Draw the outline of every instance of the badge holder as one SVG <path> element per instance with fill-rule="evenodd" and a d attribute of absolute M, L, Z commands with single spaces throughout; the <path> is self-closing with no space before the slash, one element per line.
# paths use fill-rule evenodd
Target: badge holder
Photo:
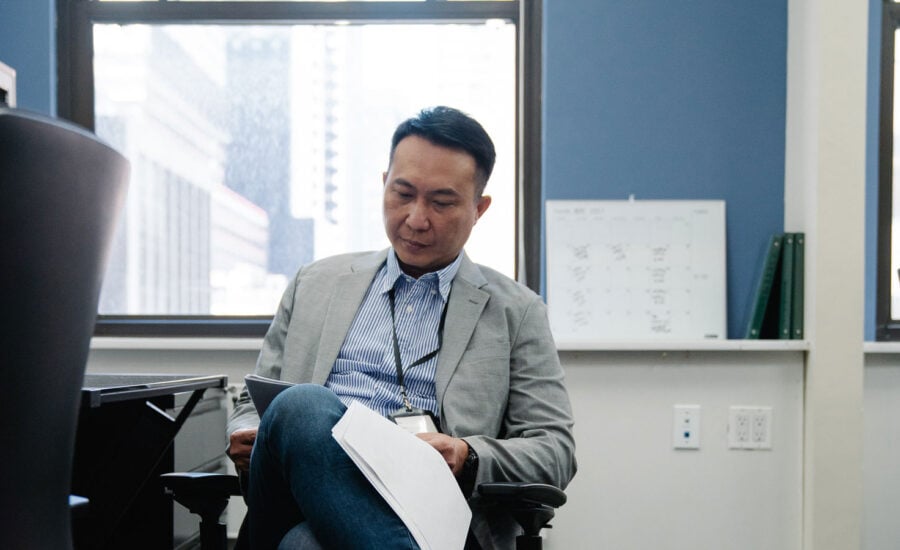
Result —
<path fill-rule="evenodd" d="M 407 431 L 413 434 L 424 433 L 440 433 L 439 423 L 430 411 L 414 408 L 410 409 L 402 408 L 387 417 Z"/>

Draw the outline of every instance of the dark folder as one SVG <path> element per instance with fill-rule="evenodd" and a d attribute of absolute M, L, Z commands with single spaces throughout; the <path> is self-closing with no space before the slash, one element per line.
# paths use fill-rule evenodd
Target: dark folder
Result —
<path fill-rule="evenodd" d="M 777 317 L 777 300 L 773 300 L 773 293 L 777 297 L 780 293 L 780 279 L 779 268 L 781 264 L 783 235 L 774 233 L 770 238 L 764 254 L 763 266 L 758 279 L 751 306 L 751 314 L 745 338 L 754 339 L 776 337 Z"/>
<path fill-rule="evenodd" d="M 805 268 L 804 264 L 805 246 L 805 233 L 794 233 L 793 275 L 792 312 L 791 318 L 792 334 L 792 339 L 803 339 L 804 327 L 804 278 Z"/>
<path fill-rule="evenodd" d="M 779 310 L 778 331 L 778 338 L 783 339 L 792 339 L 792 326 L 791 321 L 793 310 L 793 295 L 794 285 L 793 281 L 794 273 L 795 239 L 795 233 L 785 233 L 783 237 L 782 253 Z"/>

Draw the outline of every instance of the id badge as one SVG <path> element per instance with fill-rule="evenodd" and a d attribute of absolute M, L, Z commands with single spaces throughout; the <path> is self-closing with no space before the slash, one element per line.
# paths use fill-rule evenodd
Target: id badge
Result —
<path fill-rule="evenodd" d="M 410 411 L 403 408 L 393 413 L 388 418 L 407 431 L 413 434 L 422 433 L 440 433 L 439 425 L 433 414 L 429 411 L 415 408 Z"/>

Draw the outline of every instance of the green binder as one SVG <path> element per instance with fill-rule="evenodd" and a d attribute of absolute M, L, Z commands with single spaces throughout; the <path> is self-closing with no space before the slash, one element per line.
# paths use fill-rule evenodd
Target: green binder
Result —
<path fill-rule="evenodd" d="M 792 304 L 791 324 L 792 328 L 792 339 L 803 339 L 804 323 L 804 259 L 805 249 L 804 245 L 805 237 L 805 233 L 794 233 L 793 273 Z"/>
<path fill-rule="evenodd" d="M 753 298 L 750 319 L 745 337 L 749 339 L 755 339 L 777 337 L 777 333 L 774 329 L 777 325 L 777 306 L 777 300 L 773 300 L 773 293 L 776 298 L 780 291 L 780 281 L 779 270 L 782 258 L 782 246 L 783 236 L 779 234 L 773 234 L 770 239 L 764 255 L 764 260 Z"/>
<path fill-rule="evenodd" d="M 792 339 L 792 328 L 791 321 L 793 310 L 793 273 L 795 244 L 795 234 L 791 233 L 785 233 L 783 237 L 781 271 L 781 281 L 779 303 L 778 334 L 778 339 Z"/>

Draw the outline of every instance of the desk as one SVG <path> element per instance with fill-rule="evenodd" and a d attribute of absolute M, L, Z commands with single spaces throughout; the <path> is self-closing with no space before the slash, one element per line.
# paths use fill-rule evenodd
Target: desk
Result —
<path fill-rule="evenodd" d="M 165 549 L 182 544 L 173 529 L 173 511 L 171 499 L 163 493 L 157 476 L 175 469 L 217 471 L 224 465 L 221 457 L 224 446 L 224 389 L 228 381 L 225 375 L 206 376 L 121 374 L 87 374 L 84 379 L 73 469 L 72 492 L 90 499 L 88 517 L 75 523 L 75 546 L 78 550 L 131 548 Z M 191 445 L 172 445 L 183 426 Z M 177 454 L 188 459 L 176 461 Z"/>

